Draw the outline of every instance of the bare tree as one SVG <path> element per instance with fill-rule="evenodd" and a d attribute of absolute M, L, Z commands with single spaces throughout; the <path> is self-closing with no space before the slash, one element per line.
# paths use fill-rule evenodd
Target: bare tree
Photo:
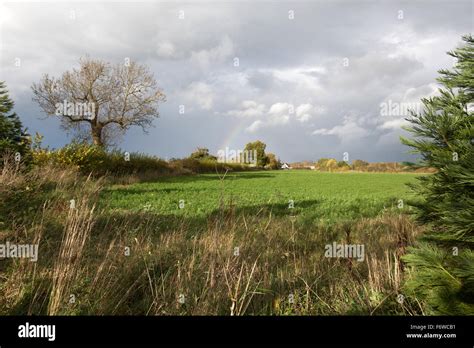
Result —
<path fill-rule="evenodd" d="M 60 118 L 64 129 L 80 131 L 84 125 L 88 126 L 88 133 L 94 144 L 100 146 L 110 143 L 110 136 L 115 131 L 124 132 L 132 126 L 140 126 L 146 133 L 146 128 L 150 127 L 154 118 L 159 116 L 158 109 L 158 104 L 165 101 L 165 95 L 158 87 L 153 75 L 146 66 L 135 63 L 111 65 L 104 61 L 88 58 L 80 58 L 80 68 L 65 72 L 60 78 L 49 77 L 46 73 L 38 84 L 33 83 L 32 88 L 34 94 L 33 98 L 47 115 Z"/>

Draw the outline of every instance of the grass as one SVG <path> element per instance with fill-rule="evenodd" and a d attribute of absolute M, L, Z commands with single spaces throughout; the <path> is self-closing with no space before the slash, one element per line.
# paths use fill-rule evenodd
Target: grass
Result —
<path fill-rule="evenodd" d="M 222 204 L 235 205 L 238 211 L 254 215 L 263 207 L 271 207 L 274 214 L 281 215 L 293 215 L 298 214 L 308 219 L 326 221 L 330 223 L 364 217 L 374 217 L 383 210 L 397 206 L 400 199 L 405 201 L 413 198 L 405 184 L 415 182 L 416 174 L 370 173 L 328 173 L 300 170 L 296 171 L 270 171 L 231 173 L 225 176 L 214 174 L 161 178 L 158 182 L 138 183 L 131 185 L 113 185 L 102 191 L 102 202 L 108 209 L 123 211 L 147 211 L 159 214 L 190 217 L 207 216 L 219 209 Z M 289 209 L 291 199 L 295 209 Z M 181 209 L 179 203 L 181 199 L 184 204 Z"/>
<path fill-rule="evenodd" d="M 422 306 L 409 296 L 402 304 L 396 301 L 402 291 L 404 269 L 400 259 L 421 229 L 408 217 L 406 207 L 398 209 L 397 200 L 411 198 L 405 184 L 415 179 L 411 174 L 323 173 L 308 171 L 275 172 L 271 171 L 218 175 L 203 175 L 160 178 L 158 182 L 138 183 L 127 185 L 105 185 L 107 181 L 86 178 L 68 169 L 37 167 L 27 174 L 12 168 L 4 168 L 0 177 L 0 241 L 7 240 L 13 243 L 39 243 L 39 258 L 36 264 L 24 259 L 6 259 L 0 263 L 0 314 L 131 315 L 341 315 L 420 314 Z M 325 245 L 333 243 L 364 244 L 366 253 L 363 263 L 353 259 L 325 257 Z M 289 199 L 294 199 L 295 209 L 288 209 Z M 179 208 L 179 199 L 184 199 L 184 209 Z M 69 202 L 75 200 L 76 206 L 72 211 Z"/>

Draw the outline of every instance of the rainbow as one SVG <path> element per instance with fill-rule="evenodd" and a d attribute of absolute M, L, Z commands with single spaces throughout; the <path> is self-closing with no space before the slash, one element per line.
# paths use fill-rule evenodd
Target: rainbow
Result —
<path fill-rule="evenodd" d="M 247 119 L 241 119 L 238 124 L 230 129 L 224 139 L 221 145 L 218 149 L 225 149 L 226 147 L 233 148 L 231 145 L 232 145 L 235 140 L 236 137 L 243 132 L 247 125 Z"/>

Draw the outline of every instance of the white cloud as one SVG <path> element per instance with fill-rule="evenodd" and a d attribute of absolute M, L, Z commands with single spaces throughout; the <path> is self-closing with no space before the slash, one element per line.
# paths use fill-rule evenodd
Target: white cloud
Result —
<path fill-rule="evenodd" d="M 264 115 L 265 108 L 265 104 L 259 104 L 256 102 L 252 100 L 247 100 L 241 103 L 242 108 L 240 109 L 236 109 L 228 111 L 226 114 L 230 116 L 243 117 L 259 117 Z"/>
<path fill-rule="evenodd" d="M 232 41 L 228 36 L 224 36 L 224 37 L 218 45 L 209 49 L 194 51 L 191 54 L 191 62 L 197 65 L 203 69 L 207 69 L 213 66 L 213 64 L 220 63 L 229 58 L 229 66 L 232 62 L 231 58 L 234 52 L 234 46 Z"/>
<path fill-rule="evenodd" d="M 214 93 L 213 88 L 209 84 L 202 82 L 192 82 L 188 87 L 183 94 L 184 99 L 189 103 L 194 104 L 198 106 L 204 110 L 209 110 L 213 107 L 214 99 Z"/>
<path fill-rule="evenodd" d="M 286 125 L 293 121 L 304 123 L 312 119 L 314 115 L 319 115 L 325 112 L 325 108 L 321 107 L 316 107 L 311 104 L 307 103 L 296 106 L 287 102 L 281 102 L 273 103 L 268 109 L 263 103 L 259 103 L 253 100 L 246 100 L 241 103 L 241 107 L 236 109 L 230 110 L 224 114 L 228 116 L 253 118 L 257 118 L 259 120 L 253 122 L 247 129 L 247 131 L 254 132 L 259 129 L 270 127 Z"/>
<path fill-rule="evenodd" d="M 271 114 L 271 115 L 268 119 L 268 120 L 266 124 L 269 125 L 273 126 L 278 125 L 284 125 L 290 122 L 290 116 L 287 114 Z"/>
<path fill-rule="evenodd" d="M 325 108 L 321 107 L 316 107 L 309 103 L 301 104 L 295 108 L 295 105 L 288 103 L 283 103 L 279 102 L 281 103 L 276 103 L 271 106 L 268 112 L 273 124 L 286 124 L 290 119 L 294 119 L 302 123 L 306 122 L 312 119 L 314 115 L 319 115 L 325 112 Z"/>
<path fill-rule="evenodd" d="M 342 140 L 350 140 L 363 138 L 369 134 L 368 130 L 360 125 L 358 123 L 353 117 L 345 117 L 342 125 L 338 125 L 330 129 L 324 128 L 318 129 L 312 132 L 313 135 L 334 135 L 338 137 Z"/>
<path fill-rule="evenodd" d="M 402 129 L 401 127 L 409 124 L 409 122 L 402 118 L 396 118 L 398 119 L 394 119 L 386 121 L 381 125 L 377 128 L 383 129 L 398 130 Z"/>
<path fill-rule="evenodd" d="M 283 103 L 279 102 L 272 105 L 269 110 L 268 113 L 274 115 L 278 115 L 286 113 L 287 113 L 291 112 L 289 111 L 290 107 L 294 109 L 293 105 L 292 105 L 288 103 Z"/>
<path fill-rule="evenodd" d="M 252 100 L 247 100 L 242 102 L 242 107 L 245 108 L 256 108 L 258 106 L 257 102 L 256 102 Z"/>
<path fill-rule="evenodd" d="M 323 87 L 316 76 L 321 76 L 327 73 L 327 69 L 322 66 L 315 66 L 313 67 L 304 67 L 281 69 L 260 69 L 259 72 L 273 77 L 276 83 L 281 84 L 286 86 L 291 85 L 292 90 L 300 90 L 306 92 L 310 91 L 313 93 L 317 93 L 322 90 Z"/>
<path fill-rule="evenodd" d="M 311 104 L 300 104 L 296 109 L 296 117 L 298 121 L 302 122 L 306 122 L 313 118 L 313 116 L 318 115 L 325 113 L 326 109 L 323 107 L 316 107 Z"/>
<path fill-rule="evenodd" d="M 241 103 L 241 107 L 236 109 L 230 110 L 224 114 L 228 116 L 254 118 L 258 119 L 254 121 L 245 129 L 249 132 L 254 132 L 260 129 L 271 127 L 286 125 L 293 121 L 304 123 L 312 119 L 314 115 L 318 115 L 325 112 L 324 107 L 316 107 L 309 103 L 301 104 L 296 107 L 292 104 L 287 102 L 278 102 L 273 104 L 267 108 L 264 103 L 259 103 L 253 100 L 246 100 Z"/>
<path fill-rule="evenodd" d="M 165 58 L 169 58 L 174 57 L 175 53 L 175 49 L 174 45 L 170 42 L 168 41 L 164 41 L 166 42 L 160 42 L 158 45 L 156 52 L 157 53 L 159 57 Z"/>
<path fill-rule="evenodd" d="M 460 39 L 458 33 L 451 31 L 434 32 L 421 36 L 416 32 L 412 26 L 409 25 L 399 26 L 394 30 L 386 34 L 380 39 L 381 49 L 389 59 L 404 57 L 414 59 L 428 64 L 433 60 L 429 58 L 437 52 L 439 47 L 446 47 L 453 44 Z M 448 60 L 450 56 L 444 55 L 439 58 L 443 60 Z"/>
<path fill-rule="evenodd" d="M 255 120 L 250 126 L 246 128 L 246 131 L 250 133 L 254 133 L 262 127 L 263 123 L 263 122 L 259 120 Z"/>

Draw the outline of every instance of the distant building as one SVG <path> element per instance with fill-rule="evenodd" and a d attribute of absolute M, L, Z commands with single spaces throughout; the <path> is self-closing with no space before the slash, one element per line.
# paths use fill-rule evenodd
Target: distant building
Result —
<path fill-rule="evenodd" d="M 287 164 L 289 163 L 284 163 L 281 165 L 281 169 L 291 169 L 291 167 Z"/>

